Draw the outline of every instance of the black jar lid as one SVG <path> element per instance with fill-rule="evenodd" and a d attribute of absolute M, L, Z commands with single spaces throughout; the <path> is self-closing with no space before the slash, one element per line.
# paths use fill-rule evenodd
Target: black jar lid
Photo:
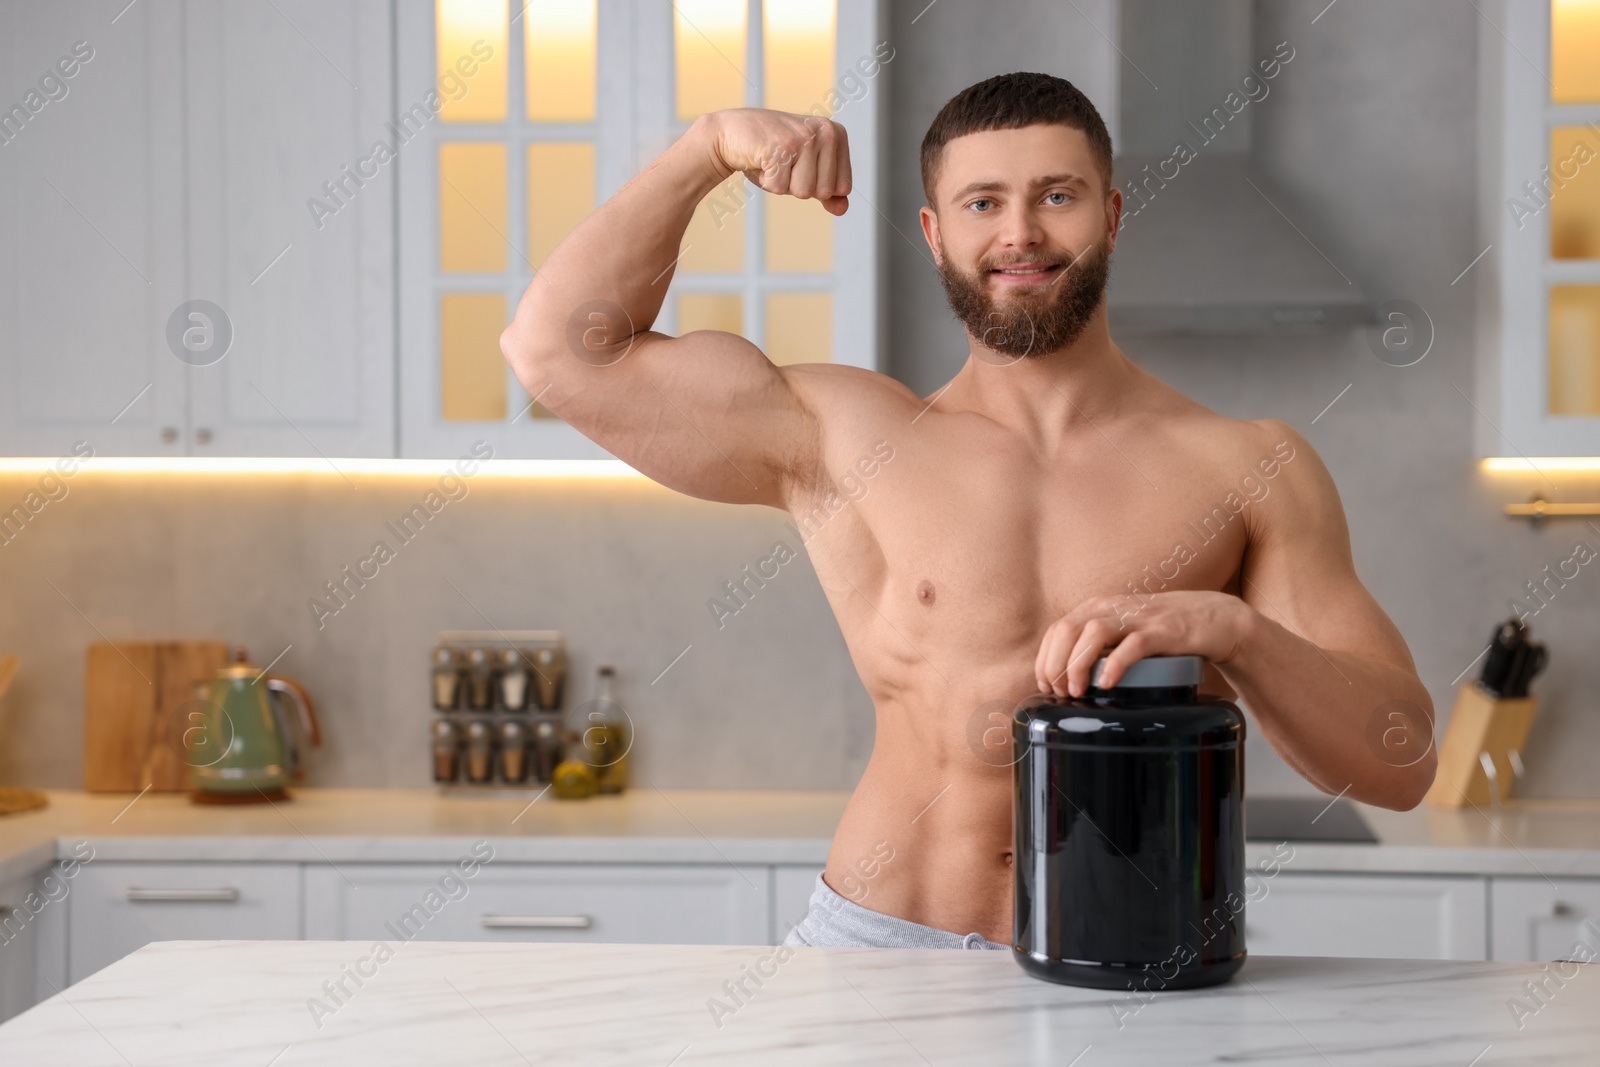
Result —
<path fill-rule="evenodd" d="M 1142 658 L 1129 666 L 1112 690 L 1136 688 L 1157 688 L 1198 686 L 1204 679 L 1204 658 L 1197 655 L 1155 656 Z M 1090 675 L 1090 687 L 1098 689 L 1101 675 L 1109 656 L 1103 654 L 1095 663 Z"/>
<path fill-rule="evenodd" d="M 1238 744 L 1244 740 L 1244 715 L 1233 703 L 1216 697 L 1183 695 L 1161 700 L 1153 690 L 1185 690 L 1197 686 L 1203 677 L 1204 659 L 1198 656 L 1149 657 L 1133 664 L 1116 686 L 1108 690 L 1093 688 L 1081 698 L 1032 695 L 1018 704 L 1013 716 L 1014 726 L 1029 743 L 1070 748 L 1149 748 L 1212 747 Z M 1090 677 L 1097 678 L 1105 660 L 1102 656 Z M 1123 692 L 1130 700 L 1125 704 L 1117 699 Z"/>

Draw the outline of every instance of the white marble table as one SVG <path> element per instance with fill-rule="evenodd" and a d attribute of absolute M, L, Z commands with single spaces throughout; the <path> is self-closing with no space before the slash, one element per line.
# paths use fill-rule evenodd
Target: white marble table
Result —
<path fill-rule="evenodd" d="M 290 1067 L 298 1065 L 490 1065 L 901 1064 L 1036 1064 L 1067 1065 L 1231 1063 L 1405 1065 L 1594 1064 L 1600 1056 L 1600 972 L 1574 964 L 1519 1026 L 1509 1006 L 1542 965 L 1259 957 L 1227 986 L 1138 1000 L 1127 995 L 1052 985 L 1026 976 L 1006 952 L 801 949 L 780 962 L 762 947 L 443 943 L 401 942 L 379 963 L 370 944 L 354 942 L 172 942 L 151 944 L 0 1027 L 0 1065 Z M 724 986 L 756 970 L 769 974 L 736 1001 Z M 356 972 L 343 980 L 348 994 L 330 997 L 322 984 Z"/>

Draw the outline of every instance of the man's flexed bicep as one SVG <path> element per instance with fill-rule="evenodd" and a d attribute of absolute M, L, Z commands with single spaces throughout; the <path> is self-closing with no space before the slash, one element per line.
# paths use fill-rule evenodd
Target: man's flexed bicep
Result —
<path fill-rule="evenodd" d="M 599 353 L 512 362 L 524 388 L 575 428 L 648 477 L 679 492 L 708 500 L 784 507 L 796 474 L 816 462 L 818 425 L 785 376 L 756 346 L 738 335 L 703 329 L 676 338 L 647 330 Z M 596 319 L 587 327 L 597 339 L 602 327 Z"/>
<path fill-rule="evenodd" d="M 827 119 L 756 109 L 735 109 L 703 116 L 661 156 L 573 230 L 544 262 L 501 340 L 504 355 L 529 394 L 606 449 L 666 486 L 706 499 L 785 506 L 790 476 L 815 462 L 816 426 L 787 377 L 747 340 L 720 331 L 698 331 L 676 339 L 653 331 L 694 208 L 712 188 L 737 171 L 769 193 L 816 199 L 832 214 L 844 214 L 851 183 L 847 141 L 843 127 Z"/>

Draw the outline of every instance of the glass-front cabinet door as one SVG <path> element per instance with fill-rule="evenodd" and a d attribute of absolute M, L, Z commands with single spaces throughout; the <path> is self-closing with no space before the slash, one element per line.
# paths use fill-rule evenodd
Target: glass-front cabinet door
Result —
<path fill-rule="evenodd" d="M 1485 253 L 1478 279 L 1479 333 L 1478 393 L 1485 418 L 1477 420 L 1479 456 L 1531 459 L 1559 456 L 1600 457 L 1600 4 L 1590 0 L 1504 0 L 1481 20 L 1483 171 L 1479 208 Z"/>
<path fill-rule="evenodd" d="M 827 115 L 848 127 L 856 189 L 848 214 L 835 220 L 815 202 L 768 196 L 736 174 L 698 206 L 655 329 L 674 334 L 709 328 L 739 333 L 761 346 L 775 363 L 830 361 L 877 367 L 879 76 L 893 55 L 880 30 L 878 4 L 809 0 L 407 0 L 399 5 L 397 70 L 400 174 L 400 448 L 406 457 L 451 456 L 487 439 L 499 458 L 606 458 L 606 454 L 524 392 L 501 357 L 498 340 L 520 297 L 557 243 L 707 111 L 748 105 Z"/>

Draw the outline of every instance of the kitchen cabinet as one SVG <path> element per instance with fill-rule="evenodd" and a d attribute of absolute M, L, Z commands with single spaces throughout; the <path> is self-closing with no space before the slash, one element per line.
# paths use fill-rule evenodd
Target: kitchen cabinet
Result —
<path fill-rule="evenodd" d="M 465 878 L 455 865 L 428 864 L 311 866 L 306 867 L 306 935 L 309 939 L 504 941 L 558 941 L 648 943 L 759 944 L 769 937 L 770 870 L 765 866 L 497 864 L 490 861 Z"/>
<path fill-rule="evenodd" d="M 1491 881 L 1489 921 L 1491 958 L 1497 960 L 1526 961 L 1579 960 L 1583 944 L 1600 957 L 1600 879 L 1559 879 L 1498 877 Z"/>
<path fill-rule="evenodd" d="M 387 0 L 355 0 L 331 6 L 303 0 L 258 4 L 206 4 L 159 0 L 56 4 L 0 0 L 0 109 L 9 109 L 50 78 L 39 113 L 8 111 L 0 153 L 0 202 L 22 208 L 0 212 L 0 378 L 0 455 L 62 456 L 80 439 L 101 456 L 393 456 L 394 167 L 352 177 L 392 117 L 390 12 Z M 55 74 L 58 59 L 69 61 L 70 79 Z"/>
<path fill-rule="evenodd" d="M 0 884 L 0 1022 L 20 1013 L 35 1004 L 34 991 L 38 949 L 38 928 L 27 916 L 23 903 L 31 892 L 35 892 L 35 877 L 27 876 Z"/>
<path fill-rule="evenodd" d="M 302 938 L 301 867 L 296 864 L 139 863 L 98 860 L 82 865 L 71 884 L 67 944 L 68 980 L 74 983 L 154 940 L 295 939 Z"/>
<path fill-rule="evenodd" d="M 1486 928 L 1487 896 L 1484 878 L 1464 877 L 1379 876 L 1281 873 L 1262 882 L 1267 891 L 1246 907 L 1246 942 L 1249 953 L 1266 955 L 1478 960 L 1487 959 Z"/>
<path fill-rule="evenodd" d="M 804 916 L 820 865 L 795 863 L 730 865 L 726 863 L 497 859 L 487 841 L 478 841 L 453 861 L 243 862 L 92 860 L 64 879 L 70 892 L 41 910 L 19 938 L 0 946 L 0 1011 L 33 1003 L 155 939 L 244 939 L 525 941 L 774 945 Z M 1300 872 L 1281 870 L 1246 908 L 1247 945 L 1256 955 L 1525 960 L 1568 958 L 1580 938 L 1600 949 L 1600 878 L 1557 879 L 1491 876 Z M 21 897 L 59 863 L 0 888 L 0 905 Z"/>
<path fill-rule="evenodd" d="M 81 440 L 95 454 L 182 455 L 189 368 L 172 356 L 164 339 L 165 320 L 183 298 L 182 5 L 174 0 L 147 0 L 117 15 L 125 0 L 66 4 L 0 0 L 0 225 L 0 454 L 63 457 Z"/>
<path fill-rule="evenodd" d="M 184 14 L 188 299 L 207 299 L 222 309 L 231 325 L 231 346 L 221 359 L 190 368 L 191 412 L 187 454 L 199 456 L 390 456 L 394 448 L 394 166 L 380 163 L 373 146 L 393 139 L 391 10 L 388 0 L 275 0 L 271 3 L 187 3 Z"/>
<path fill-rule="evenodd" d="M 809 902 L 820 868 L 812 867 L 778 866 L 773 868 L 773 925 L 769 940 L 773 944 L 780 944 L 791 929 L 805 917 L 809 909 Z"/>
<path fill-rule="evenodd" d="M 1600 28 L 1581 3 L 1526 0 L 1485 0 L 1479 22 L 1479 103 L 1478 260 L 1462 266 L 1466 283 L 1476 285 L 1477 389 L 1476 449 L 1479 456 L 1600 456 L 1600 161 L 1600 87 L 1587 75 L 1600 51 Z"/>
<path fill-rule="evenodd" d="M 1376 957 L 1432 959 L 1487 959 L 1486 917 L 1487 897 L 1483 879 L 1467 877 L 1428 877 L 1381 875 L 1296 874 L 1284 872 L 1262 882 L 1267 895 L 1247 906 L 1247 949 L 1260 955 Z M 777 943 L 805 916 L 818 872 L 816 867 L 780 866 L 773 867 L 773 943 Z M 1593 899 L 1595 912 L 1600 914 L 1600 885 L 1598 881 L 1587 898 L 1571 892 L 1570 900 Z M 1524 959 L 1528 956 L 1494 957 Z"/>

